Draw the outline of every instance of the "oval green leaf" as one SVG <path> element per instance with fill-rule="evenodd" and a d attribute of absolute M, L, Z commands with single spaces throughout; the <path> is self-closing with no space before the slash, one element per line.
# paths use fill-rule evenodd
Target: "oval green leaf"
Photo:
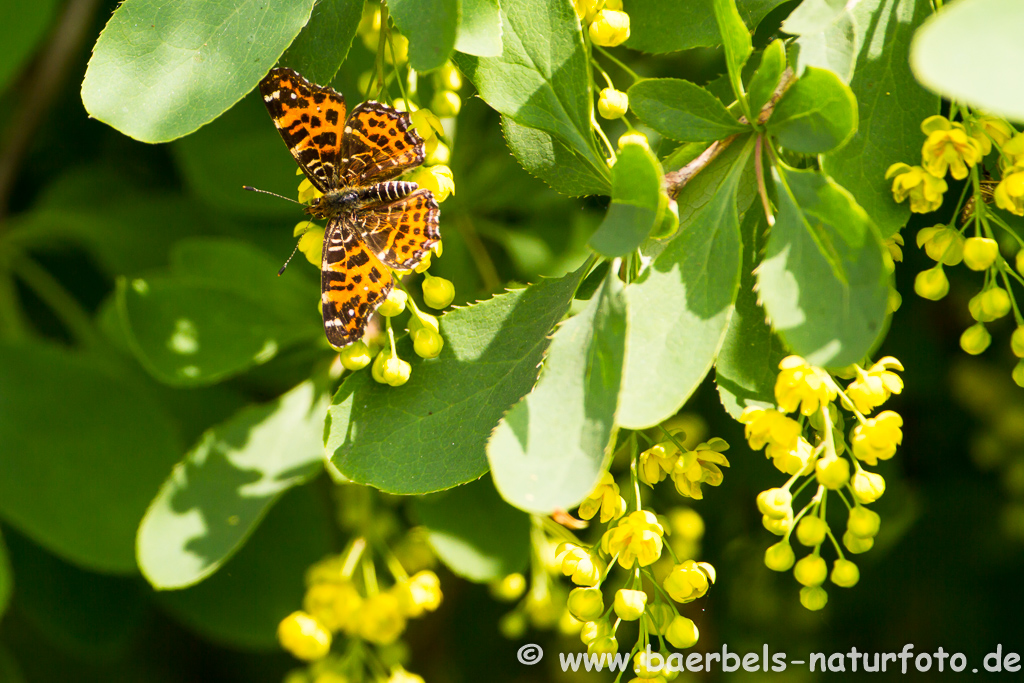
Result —
<path fill-rule="evenodd" d="M 360 0 L 320 0 L 315 6 L 308 22 L 280 60 L 280 65 L 292 68 L 314 83 L 329 84 L 347 56 L 361 19 L 364 2 Z"/>
<path fill-rule="evenodd" d="M 455 47 L 457 51 L 472 55 L 484 57 L 496 57 L 502 54 L 502 24 L 498 0 L 461 0 L 458 32 Z"/>
<path fill-rule="evenodd" d="M 612 199 L 605 218 L 590 240 L 590 246 L 600 254 L 610 257 L 623 256 L 636 250 L 647 237 L 658 220 L 659 199 L 661 195 L 662 175 L 660 164 L 650 151 L 642 145 L 630 144 L 623 147 L 612 170 Z"/>
<path fill-rule="evenodd" d="M 665 78 L 641 80 L 628 90 L 630 107 L 642 121 L 664 136 L 675 140 L 693 142 L 708 142 L 717 140 L 748 129 L 734 118 L 723 104 L 710 92 L 691 82 L 680 79 Z"/>
<path fill-rule="evenodd" d="M 713 10 L 712 0 L 687 0 L 683 2 L 666 2 L 662 0 L 624 0 L 623 9 L 629 14 L 631 21 L 630 39 L 626 42 L 626 47 L 651 53 L 666 53 L 694 48 L 719 45 L 722 41 Z M 736 5 L 742 19 L 747 26 L 756 27 L 769 12 L 787 0 L 737 0 Z"/>
<path fill-rule="evenodd" d="M 591 166 L 553 135 L 545 131 L 520 125 L 509 117 L 502 115 L 501 120 L 506 141 L 515 158 L 526 171 L 562 194 L 570 196 L 606 195 L 611 193 L 609 176 L 596 173 Z"/>
<path fill-rule="evenodd" d="M 96 42 L 82 86 L 82 100 L 89 115 L 142 142 L 165 142 L 189 134 L 222 114 L 251 90 L 269 70 L 308 21 L 315 0 L 279 0 L 271 3 L 260 0 L 181 0 L 171 3 L 160 0 L 127 0 L 118 7 Z"/>
<path fill-rule="evenodd" d="M 784 148 L 803 154 L 820 154 L 839 147 L 853 135 L 857 128 L 858 118 L 857 102 L 851 90 L 833 72 L 808 66 L 804 73 L 785 93 L 776 106 L 767 124 L 767 129 Z"/>
<path fill-rule="evenodd" d="M 455 47 L 459 18 L 459 0 L 390 0 L 387 4 L 396 25 L 409 40 L 409 64 L 418 71 L 428 71 L 441 67 L 451 56 Z"/>

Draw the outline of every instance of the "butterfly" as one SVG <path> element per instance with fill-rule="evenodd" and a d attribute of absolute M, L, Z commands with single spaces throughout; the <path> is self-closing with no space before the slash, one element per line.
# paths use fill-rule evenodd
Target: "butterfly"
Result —
<path fill-rule="evenodd" d="M 372 315 L 395 285 L 389 269 L 408 270 L 418 265 L 439 240 L 439 207 L 431 191 L 394 178 L 424 162 L 424 141 L 412 126 L 409 115 L 377 101 L 365 101 L 354 108 L 347 118 L 344 97 L 331 88 L 316 85 L 289 68 L 275 68 L 260 82 L 259 89 L 268 111 L 288 148 L 311 184 L 323 194 L 306 206 L 306 214 L 328 221 L 323 245 L 321 271 L 321 298 L 325 333 L 329 342 L 338 349 L 361 339 Z"/>

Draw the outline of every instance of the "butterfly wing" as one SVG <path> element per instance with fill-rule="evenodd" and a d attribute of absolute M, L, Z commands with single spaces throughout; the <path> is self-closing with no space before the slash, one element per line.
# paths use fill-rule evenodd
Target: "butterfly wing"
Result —
<path fill-rule="evenodd" d="M 339 156 L 343 142 L 346 108 L 343 96 L 332 89 L 311 83 L 295 71 L 285 68 L 274 68 L 260 83 L 259 88 L 266 106 L 288 148 L 313 185 L 322 192 L 328 192 L 336 175 Z"/>
<path fill-rule="evenodd" d="M 361 339 L 370 318 L 392 289 L 393 279 L 390 273 L 379 260 L 362 242 L 353 223 L 354 214 L 346 213 L 332 219 L 327 226 L 322 254 L 322 304 L 325 333 L 330 343 L 339 349 Z"/>
<path fill-rule="evenodd" d="M 366 101 L 355 107 L 346 123 L 342 143 L 342 157 L 339 172 L 339 184 L 347 186 L 367 186 L 389 180 L 422 163 L 425 158 L 424 141 L 413 128 L 408 114 L 374 101 Z"/>
<path fill-rule="evenodd" d="M 359 211 L 354 222 L 368 248 L 387 266 L 401 270 L 409 270 L 419 264 L 433 245 L 440 240 L 438 225 L 439 207 L 431 191 L 426 189 L 420 189 L 393 202 L 372 206 Z"/>

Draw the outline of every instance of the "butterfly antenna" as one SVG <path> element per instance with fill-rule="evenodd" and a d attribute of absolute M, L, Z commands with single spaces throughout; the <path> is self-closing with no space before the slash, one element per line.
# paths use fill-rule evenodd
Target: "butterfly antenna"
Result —
<path fill-rule="evenodd" d="M 277 275 L 280 277 L 288 266 L 295 254 L 298 249 L 298 242 L 293 250 L 293 251 L 279 271 Z M 307 232 L 308 232 L 312 224 L 311 220 L 307 222 L 305 229 L 299 234 L 299 238 Z"/>
<path fill-rule="evenodd" d="M 295 200 L 276 193 L 260 189 L 255 188 L 251 186 L 243 186 L 243 190 L 255 192 L 269 195 L 277 197 L 293 203 L 301 204 L 302 203 Z"/>

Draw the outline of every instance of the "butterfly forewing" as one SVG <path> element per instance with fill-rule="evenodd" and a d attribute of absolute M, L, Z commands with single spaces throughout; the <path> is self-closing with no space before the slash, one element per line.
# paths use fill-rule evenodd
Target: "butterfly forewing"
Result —
<path fill-rule="evenodd" d="M 360 339 L 370 318 L 392 289 L 393 279 L 390 273 L 360 239 L 353 222 L 354 215 L 350 213 L 330 220 L 326 231 L 322 255 L 322 301 L 325 330 L 328 340 L 334 347 L 343 347 Z"/>
<path fill-rule="evenodd" d="M 339 157 L 343 142 L 346 113 L 346 108 L 343 96 L 332 89 L 313 84 L 291 69 L 275 68 L 260 82 L 260 90 L 267 108 L 288 148 L 311 182 L 322 192 L 327 192 L 335 181 Z"/>
<path fill-rule="evenodd" d="M 420 189 L 396 201 L 362 210 L 356 223 L 366 244 L 384 264 L 395 269 L 407 270 L 417 266 L 440 238 L 438 226 L 439 207 L 432 193 L 425 189 Z"/>

